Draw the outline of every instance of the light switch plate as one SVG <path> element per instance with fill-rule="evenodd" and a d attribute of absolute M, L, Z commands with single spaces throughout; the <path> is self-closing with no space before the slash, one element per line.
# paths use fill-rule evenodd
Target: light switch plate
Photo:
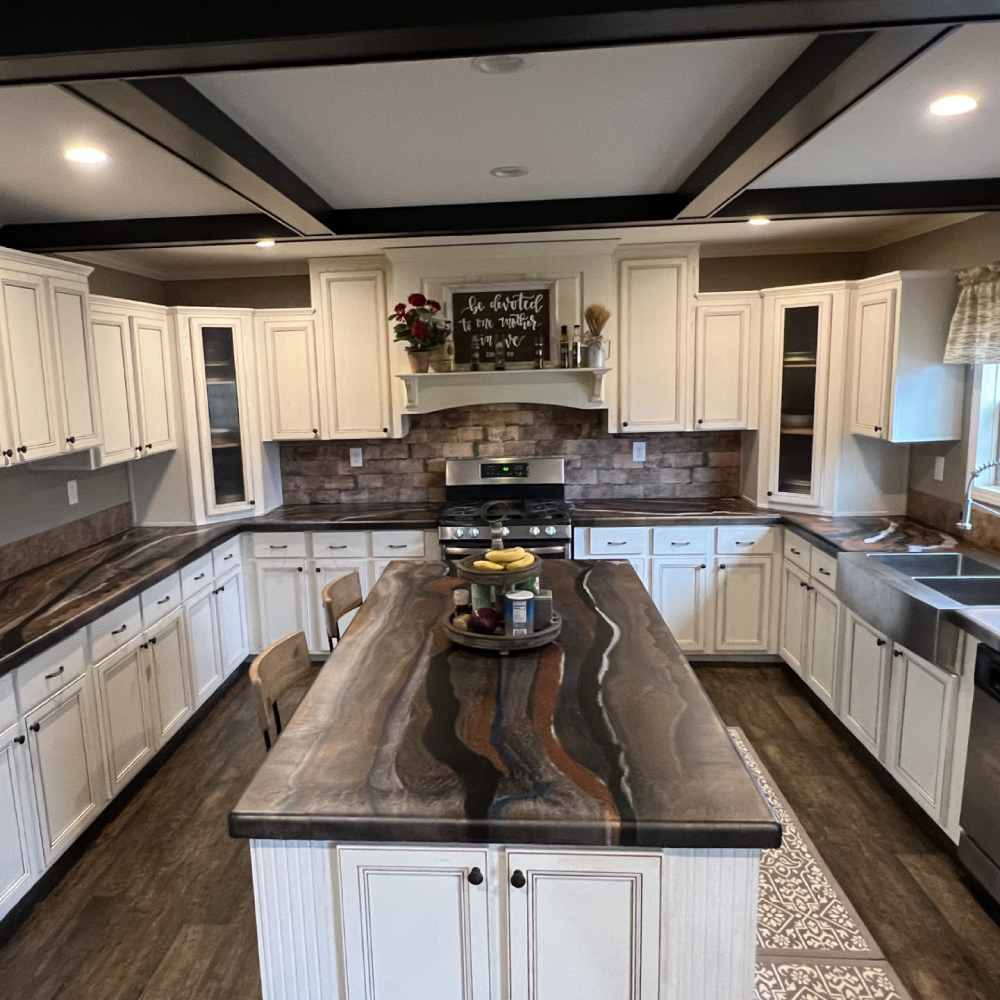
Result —
<path fill-rule="evenodd" d="M 78 484 L 77 480 L 68 480 L 67 485 L 68 501 L 69 505 L 75 505 L 79 503 Z"/>
<path fill-rule="evenodd" d="M 945 456 L 936 456 L 934 460 L 934 468 L 933 477 L 935 481 L 943 481 L 945 468 Z"/>
<path fill-rule="evenodd" d="M 363 455 L 361 447 L 353 447 L 349 449 L 350 463 L 350 467 L 359 467 L 363 466 Z"/>
<path fill-rule="evenodd" d="M 632 445 L 632 460 L 635 462 L 644 462 L 646 459 L 646 442 L 640 441 L 634 441 Z"/>

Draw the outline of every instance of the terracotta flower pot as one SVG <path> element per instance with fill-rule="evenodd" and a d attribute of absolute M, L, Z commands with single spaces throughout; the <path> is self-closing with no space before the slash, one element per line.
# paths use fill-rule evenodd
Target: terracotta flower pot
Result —
<path fill-rule="evenodd" d="M 428 373 L 431 354 L 431 350 L 407 350 L 407 353 L 412 372 L 421 374 Z"/>

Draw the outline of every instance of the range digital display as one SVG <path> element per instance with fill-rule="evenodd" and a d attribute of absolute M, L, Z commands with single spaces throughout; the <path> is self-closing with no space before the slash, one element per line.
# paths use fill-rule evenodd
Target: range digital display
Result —
<path fill-rule="evenodd" d="M 480 475 L 481 479 L 502 478 L 527 478 L 529 474 L 528 463 L 523 462 L 517 463 L 483 463 L 480 467 Z"/>

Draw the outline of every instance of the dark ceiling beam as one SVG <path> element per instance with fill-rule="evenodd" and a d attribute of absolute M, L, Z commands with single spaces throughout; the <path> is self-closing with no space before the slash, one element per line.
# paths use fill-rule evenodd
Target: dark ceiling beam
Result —
<path fill-rule="evenodd" d="M 764 215 L 774 219 L 812 218 L 915 213 L 954 213 L 1000 211 L 1000 177 L 983 179 L 922 181 L 917 182 L 805 187 L 777 189 L 750 189 L 733 200 L 714 217 L 713 221 L 744 219 L 757 215 Z"/>
<path fill-rule="evenodd" d="M 293 232 L 305 236 L 328 236 L 331 207 L 274 155 L 184 79 L 179 76 L 138 81 L 110 80 L 88 81 L 65 85 L 63 89 L 137 132 L 232 191 Z"/>
<path fill-rule="evenodd" d="M 0 33 L 0 84 L 55 82 L 308 65 L 445 58 L 500 52 L 539 51 L 789 33 L 808 33 L 1000 19 L 1000 0 L 678 0 L 595 0 L 585 5 L 569 0 L 509 0 L 503 5 L 450 0 L 428 5 L 379 4 L 364 0 L 343 0 L 328 4 L 262 4 L 249 17 L 245 3 L 217 0 L 188 17 L 169 5 L 135 5 L 115 11 L 114 17 L 97 15 L 84 5 L 60 11 L 56 18 L 45 4 L 22 5 Z"/>
<path fill-rule="evenodd" d="M 0 245 L 16 249 L 50 253 L 95 250 L 114 250 L 172 246 L 190 246 L 245 243 L 259 240 L 296 238 L 297 234 L 262 213 L 241 215 L 229 215 L 88 221 L 82 222 L 4 225 L 0 230 Z"/>
<path fill-rule="evenodd" d="M 927 25 L 819 36 L 776 81 L 678 188 L 686 203 L 679 213 L 681 220 L 711 217 L 789 154 L 952 31 L 952 26 Z"/>

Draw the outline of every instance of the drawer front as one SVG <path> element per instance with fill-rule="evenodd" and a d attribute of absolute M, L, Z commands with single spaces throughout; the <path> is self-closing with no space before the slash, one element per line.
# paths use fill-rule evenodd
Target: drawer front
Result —
<path fill-rule="evenodd" d="M 91 661 L 97 663 L 134 638 L 142 631 L 142 624 L 139 597 L 135 597 L 124 603 L 89 625 L 91 656 Z"/>
<path fill-rule="evenodd" d="M 811 574 L 817 581 L 831 589 L 835 589 L 837 576 L 837 561 L 835 557 L 829 555 L 815 547 L 812 547 L 811 558 Z"/>
<path fill-rule="evenodd" d="M 765 555 L 775 553 L 778 530 L 774 527 L 746 525 L 726 525 L 718 528 L 717 549 L 718 554 L 754 554 Z"/>
<path fill-rule="evenodd" d="M 52 695 L 82 675 L 87 665 L 85 636 L 82 630 L 16 669 L 14 676 L 19 711 L 22 716 L 31 711 Z"/>
<path fill-rule="evenodd" d="M 211 553 L 213 574 L 217 578 L 242 564 L 242 557 L 241 536 L 238 536 L 215 548 Z"/>
<path fill-rule="evenodd" d="M 179 573 L 175 573 L 151 587 L 140 595 L 141 613 L 143 628 L 148 629 L 172 611 L 178 609 L 182 604 L 180 578 Z"/>
<path fill-rule="evenodd" d="M 657 528 L 653 530 L 653 542 L 652 551 L 654 555 L 670 556 L 703 555 L 713 551 L 715 529 L 707 526 Z"/>
<path fill-rule="evenodd" d="M 300 559 L 306 557 L 306 537 L 304 532 L 264 532 L 253 534 L 253 550 L 255 558 L 279 558 Z"/>
<path fill-rule="evenodd" d="M 622 556 L 627 555 L 645 555 L 649 532 L 647 528 L 628 527 L 626 528 L 590 528 L 588 536 L 588 554 L 597 556 L 608 555 Z"/>
<path fill-rule="evenodd" d="M 408 530 L 404 531 L 376 531 L 372 533 L 372 554 L 376 557 L 398 558 L 423 557 L 425 553 L 424 532 L 420 530 Z"/>
<path fill-rule="evenodd" d="M 193 596 L 213 583 L 214 575 L 212 554 L 210 553 L 181 568 L 180 574 L 182 599 L 186 601 Z"/>
<path fill-rule="evenodd" d="M 812 546 L 794 533 L 786 531 L 784 540 L 783 553 L 786 559 L 807 573 L 811 571 L 811 552 Z"/>
<path fill-rule="evenodd" d="M 364 531 L 340 531 L 338 532 L 313 532 L 312 537 L 312 555 L 317 558 L 363 558 L 369 556 L 369 533 Z"/>

